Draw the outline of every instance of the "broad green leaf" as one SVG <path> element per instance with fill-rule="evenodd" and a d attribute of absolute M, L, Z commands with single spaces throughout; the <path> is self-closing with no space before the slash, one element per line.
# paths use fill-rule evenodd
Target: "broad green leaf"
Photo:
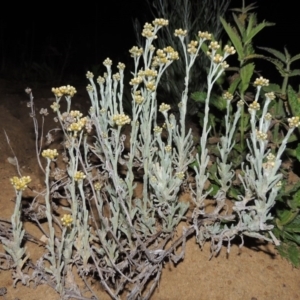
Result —
<path fill-rule="evenodd" d="M 265 92 L 264 93 L 272 92 L 277 93 L 281 93 L 281 88 L 278 84 L 274 84 L 272 83 L 267 86 L 265 86 L 261 89 Z"/>
<path fill-rule="evenodd" d="M 300 76 L 300 69 L 295 69 L 293 70 L 289 73 L 289 77 L 298 76 Z"/>
<path fill-rule="evenodd" d="M 251 43 L 252 40 L 254 36 L 258 34 L 261 30 L 268 26 L 272 26 L 276 24 L 274 23 L 267 22 L 263 22 L 259 24 L 254 28 L 253 28 L 249 34 L 247 34 L 247 38 L 244 40 L 242 41 L 246 44 Z"/>
<path fill-rule="evenodd" d="M 249 12 L 247 11 L 253 10 L 258 7 L 253 5 L 255 5 L 255 2 L 247 6 L 242 8 L 233 8 L 229 10 L 239 12 L 243 14 L 247 14 Z"/>
<path fill-rule="evenodd" d="M 287 250 L 288 254 L 288 258 L 295 267 L 299 267 L 300 265 L 300 257 L 299 253 L 300 253 L 299 249 L 300 248 L 295 245 L 289 245 L 288 249 Z"/>
<path fill-rule="evenodd" d="M 300 142 L 297 146 L 296 151 L 296 157 L 298 160 L 299 162 L 300 160 Z"/>
<path fill-rule="evenodd" d="M 223 97 L 212 95 L 211 99 L 210 100 L 210 104 L 211 104 L 218 109 L 222 111 L 225 109 L 226 109 L 227 105 L 227 99 L 226 101 Z"/>
<path fill-rule="evenodd" d="M 211 196 L 215 196 L 220 188 L 220 186 L 215 184 L 211 184 L 209 188 L 211 189 L 211 191 L 209 195 Z"/>
<path fill-rule="evenodd" d="M 291 110 L 293 116 L 300 116 L 300 102 L 298 98 L 298 96 L 291 86 L 289 84 L 287 92 L 288 96 L 288 103 Z"/>
<path fill-rule="evenodd" d="M 242 193 L 237 189 L 233 187 L 231 187 L 228 192 L 228 197 L 232 198 L 236 200 L 239 200 L 238 196 Z"/>
<path fill-rule="evenodd" d="M 276 218 L 276 224 L 281 230 L 285 227 L 282 227 L 288 224 L 294 220 L 298 214 L 299 211 L 297 210 L 287 210 L 287 209 L 280 212 L 278 212 L 279 216 L 279 218 Z"/>
<path fill-rule="evenodd" d="M 233 14 L 233 17 L 236 24 L 240 32 L 240 35 L 243 36 L 245 32 L 245 29 L 242 23 L 236 15 L 237 14 Z"/>
<path fill-rule="evenodd" d="M 241 81 L 241 80 L 240 76 L 239 76 L 235 78 L 228 89 L 228 92 L 232 94 L 234 94 L 234 93 L 236 90 Z"/>
<path fill-rule="evenodd" d="M 300 59 L 300 54 L 299 54 L 295 55 L 295 56 L 291 58 L 290 63 L 291 63 L 295 61 Z"/>
<path fill-rule="evenodd" d="M 199 92 L 195 92 L 191 94 L 191 98 L 197 102 L 204 103 L 205 103 L 206 97 L 207 97 L 207 93 L 205 92 L 197 91 Z"/>
<path fill-rule="evenodd" d="M 248 18 L 248 24 L 247 28 L 246 35 L 243 36 L 243 42 L 245 42 L 245 40 L 249 35 L 254 27 L 257 23 L 257 19 L 255 14 L 253 13 L 254 14 L 250 14 Z"/>
<path fill-rule="evenodd" d="M 236 50 L 238 55 L 238 58 L 240 61 L 243 60 L 244 55 L 243 51 L 243 47 L 241 39 L 239 36 L 233 29 L 225 20 L 225 19 L 221 17 L 220 20 L 223 26 Z"/>
<path fill-rule="evenodd" d="M 266 51 L 272 54 L 284 63 L 286 62 L 286 58 L 284 54 L 281 52 L 275 49 L 266 47 L 258 47 L 256 48 L 261 49 Z"/>
<path fill-rule="evenodd" d="M 300 253 L 299 248 L 296 244 L 292 243 L 282 243 L 281 245 L 277 247 L 278 251 L 281 256 L 285 258 L 292 263 L 293 266 L 298 267 L 300 266 Z"/>
<path fill-rule="evenodd" d="M 291 56 L 286 47 L 284 47 L 284 50 L 286 58 L 286 62 L 290 62 Z"/>
<path fill-rule="evenodd" d="M 264 59 L 270 62 L 275 65 L 278 70 L 282 70 L 283 73 L 285 71 L 284 66 L 284 64 L 280 61 L 276 59 L 269 57 L 258 57 Z"/>
<path fill-rule="evenodd" d="M 254 54 L 250 54 L 244 57 L 244 60 L 248 60 L 258 58 L 263 59 L 264 57 L 264 55 L 257 54 L 253 53 Z"/>
<path fill-rule="evenodd" d="M 284 226 L 283 230 L 286 231 L 290 232 L 291 233 L 300 233 L 300 217 L 298 214 L 297 216 L 293 221 L 288 224 Z"/>
<path fill-rule="evenodd" d="M 254 72 L 255 65 L 253 64 L 255 63 L 248 63 L 241 68 L 240 73 L 241 79 L 242 81 L 239 89 L 242 94 L 248 89 L 251 78 Z"/>

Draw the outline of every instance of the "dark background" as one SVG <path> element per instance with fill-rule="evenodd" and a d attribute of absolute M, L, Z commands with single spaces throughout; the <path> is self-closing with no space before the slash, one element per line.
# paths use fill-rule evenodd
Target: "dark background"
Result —
<path fill-rule="evenodd" d="M 133 26 L 133 21 L 136 17 L 142 24 L 153 20 L 146 0 L 123 0 L 91 1 L 81 2 L 50 2 L 40 1 L 33 5 L 29 4 L 24 1 L 20 4 L 12 1 L 7 3 L 0 19 L 0 77 L 18 80 L 27 80 L 36 74 L 36 80 L 47 81 L 55 80 L 61 82 L 80 76 L 84 81 L 84 75 L 87 70 L 97 71 L 101 70 L 103 60 L 108 56 L 116 62 L 121 61 L 126 62 L 130 59 L 128 51 L 136 42 Z M 285 45 L 293 56 L 300 52 L 300 31 L 297 1 L 293 0 L 280 1 L 276 0 L 259 0 L 257 12 L 259 21 L 265 20 L 276 23 L 276 26 L 264 29 L 254 41 L 255 45 L 276 48 L 282 52 Z M 231 7 L 242 7 L 242 0 L 231 0 Z M 271 74 L 277 71 L 268 63 L 266 72 Z M 224 33 L 223 37 L 226 42 L 227 37 Z M 247 5 L 254 1 L 246 1 Z"/>

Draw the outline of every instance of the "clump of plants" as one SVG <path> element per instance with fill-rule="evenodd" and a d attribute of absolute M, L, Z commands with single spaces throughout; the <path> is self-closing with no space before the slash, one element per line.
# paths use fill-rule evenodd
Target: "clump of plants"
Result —
<path fill-rule="evenodd" d="M 187 30 L 178 27 L 173 34 L 182 48 L 183 56 L 179 57 L 177 50 L 169 46 L 157 50 L 153 44 L 159 30 L 169 25 L 166 19 L 156 19 L 151 23 L 145 23 L 142 34 L 145 39 L 144 47 L 134 47 L 129 51 L 135 63 L 130 82 L 132 102 L 131 116 L 126 114 L 123 107 L 124 77 L 125 64 L 117 63 L 117 71 L 113 74 L 113 63 L 108 57 L 103 63 L 107 72 L 95 79 L 91 71 L 86 74 L 89 83 L 86 88 L 91 102 L 89 113 L 86 117 L 80 111 L 72 109 L 72 102 L 76 101 L 76 89 L 70 85 L 52 88 L 56 100 L 51 106 L 63 138 L 62 143 L 55 148 L 50 146 L 56 138 L 52 131 L 46 135 L 47 145 L 36 144 L 38 160 L 45 177 L 45 187 L 31 203 L 29 208 L 22 209 L 22 191 L 30 185 L 30 178 L 26 176 L 12 177 L 11 182 L 16 192 L 17 200 L 9 232 L 1 227 L 0 238 L 6 252 L 1 255 L 1 263 L 13 270 L 14 286 L 19 280 L 24 284 L 48 284 L 60 294 L 61 298 L 99 299 L 90 284 L 91 279 L 97 279 L 112 299 L 149 299 L 157 285 L 165 262 L 179 263 L 184 257 L 186 239 L 193 235 L 201 247 L 208 241 L 211 245 L 211 255 L 217 255 L 225 242 L 229 253 L 232 240 L 238 237 L 242 247 L 245 236 L 262 239 L 280 245 L 273 231 L 271 212 L 281 188 L 281 157 L 295 128 L 300 125 L 299 116 L 290 116 L 287 121 L 288 130 L 275 152 L 269 146 L 269 131 L 273 116 L 267 111 L 275 100 L 274 92 L 265 93 L 263 102 L 259 101 L 262 89 L 269 84 L 267 79 L 259 77 L 254 81 L 255 97 L 245 110 L 243 98 L 232 108 L 233 95 L 227 91 L 223 96 L 226 106 L 224 121 L 224 130 L 217 146 L 219 155 L 216 161 L 216 179 L 220 185 L 213 198 L 213 206 L 207 204 L 207 199 L 211 193 L 208 183 L 211 158 L 208 150 L 210 102 L 214 84 L 229 66 L 225 60 L 237 51 L 231 45 L 222 46 L 207 32 L 198 32 L 196 38 L 186 42 Z M 195 155 L 193 137 L 190 129 L 186 127 L 187 107 L 191 71 L 199 53 L 206 43 L 208 48 L 206 54 L 209 64 L 202 131 L 199 142 L 200 152 Z M 184 86 L 178 107 L 179 113 L 178 119 L 171 113 L 169 104 L 157 102 L 157 91 L 164 72 L 180 58 L 185 64 Z M 248 152 L 241 166 L 241 171 L 237 176 L 229 157 L 236 144 L 234 135 L 243 110 L 249 113 L 250 128 L 246 140 Z M 32 262 L 23 243 L 25 233 L 21 218 L 22 214 L 30 218 L 44 234 L 44 253 L 37 262 Z M 228 192 L 237 177 L 242 186 L 237 196 L 238 201 L 227 200 Z M 79 274 L 89 292 L 81 291 L 74 276 L 74 269 Z M 31 115 L 37 127 L 32 91 L 27 89 L 30 99 Z M 187 222 L 181 236 L 176 237 L 176 228 L 180 222 Z M 190 202 L 184 202 L 179 199 L 183 189 L 190 194 Z M 158 114 L 163 116 L 164 125 L 157 123 Z M 124 126 L 130 126 L 130 134 L 124 135 Z M 62 110 L 62 101 L 67 101 L 66 110 Z M 27 267 L 31 267 L 34 271 L 29 273 Z M 136 186 L 141 186 L 140 193 Z"/>

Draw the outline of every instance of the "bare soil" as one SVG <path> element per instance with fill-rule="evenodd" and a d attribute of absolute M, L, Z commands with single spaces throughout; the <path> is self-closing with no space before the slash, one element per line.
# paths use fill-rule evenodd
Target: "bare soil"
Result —
<path fill-rule="evenodd" d="M 300 299 L 300 270 L 292 267 L 290 263 L 279 256 L 273 245 L 253 240 L 247 240 L 243 248 L 239 248 L 239 239 L 233 245 L 228 255 L 225 245 L 219 255 L 209 260 L 210 252 L 208 243 L 202 251 L 193 238 L 188 241 L 184 260 L 176 266 L 167 263 L 164 268 L 159 286 L 151 299 L 171 300 L 182 299 L 224 299 L 233 300 L 244 299 L 253 300 L 276 299 Z M 15 152 L 20 164 L 22 175 L 29 175 L 32 179 L 31 187 L 38 190 L 43 186 L 43 179 L 36 160 L 35 147 L 35 137 L 32 120 L 29 116 L 29 110 L 27 106 L 28 98 L 24 91 L 25 86 L 3 80 L 0 81 L 0 219 L 10 220 L 14 207 L 14 190 L 8 179 L 17 175 L 16 167 L 9 162 L 13 155 L 5 138 L 4 130 L 9 138 L 10 144 Z M 29 300 L 47 299 L 49 300 L 60 299 L 59 295 L 48 286 L 42 285 L 34 289 L 18 283 L 16 288 L 12 287 L 13 280 L 10 271 L 0 271 L 0 299 L 14 300 L 12 299 Z M 54 99 L 50 91 L 50 87 L 33 90 L 37 114 L 43 108 L 48 108 Z M 85 110 L 89 109 L 88 98 L 84 90 L 74 98 L 75 108 Z M 30 253 L 30 258 L 35 262 L 42 254 L 44 248 L 28 241 L 26 245 Z M 38 240 L 42 236 L 41 232 L 31 224 L 26 222 L 25 227 L 28 232 Z M 110 298 L 104 293 L 99 284 L 94 283 L 94 291 L 102 300 Z M 55 127 L 51 113 L 46 119 L 45 130 Z M 30 198 L 32 193 L 28 188 L 24 194 L 25 200 Z M 8 293 L 1 297 L 1 288 L 6 288 Z M 0 244 L 0 252 L 4 251 Z"/>

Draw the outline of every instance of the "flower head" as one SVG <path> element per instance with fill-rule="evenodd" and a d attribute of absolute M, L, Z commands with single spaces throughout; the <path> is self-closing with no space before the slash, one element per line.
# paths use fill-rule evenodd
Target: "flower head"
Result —
<path fill-rule="evenodd" d="M 298 116 L 294 117 L 288 118 L 289 126 L 290 128 L 294 128 L 300 126 L 300 121 Z"/>
<path fill-rule="evenodd" d="M 45 149 L 47 150 L 43 150 L 42 155 L 44 158 L 52 160 L 56 159 L 56 158 L 58 155 L 57 149 Z"/>
<path fill-rule="evenodd" d="M 184 30 L 180 28 L 181 29 L 176 29 L 174 33 L 175 36 L 181 37 L 185 37 L 187 34 L 187 30 Z"/>
<path fill-rule="evenodd" d="M 206 31 L 207 32 L 203 32 L 199 31 L 198 33 L 198 37 L 200 37 L 202 39 L 207 40 L 211 40 L 212 35 Z"/>
<path fill-rule="evenodd" d="M 159 108 L 159 111 L 162 112 L 170 110 L 171 106 L 170 108 L 170 105 L 163 103 L 162 103 Z"/>
<path fill-rule="evenodd" d="M 52 91 L 56 97 L 62 97 L 63 95 L 73 97 L 77 92 L 75 88 L 72 86 L 68 85 L 66 86 L 62 86 L 58 88 L 52 88 Z"/>
<path fill-rule="evenodd" d="M 73 219 L 71 215 L 69 214 L 64 214 L 62 218 L 61 217 L 62 225 L 66 227 L 70 227 L 72 225 L 73 221 Z"/>
<path fill-rule="evenodd" d="M 131 120 L 130 117 L 124 114 L 115 114 L 112 119 L 113 119 L 113 120 L 116 124 L 118 126 L 122 126 L 126 124 L 130 124 Z"/>
<path fill-rule="evenodd" d="M 268 86 L 269 84 L 269 80 L 264 78 L 262 76 L 258 78 L 254 81 L 254 85 L 257 86 Z"/>
<path fill-rule="evenodd" d="M 28 176 L 24 176 L 19 178 L 19 177 L 14 176 L 14 177 L 10 179 L 11 184 L 12 184 L 17 191 L 21 191 L 27 188 L 28 183 L 32 182 L 31 181 L 31 178 Z"/>
<path fill-rule="evenodd" d="M 76 172 L 74 176 L 74 180 L 76 181 L 80 181 L 86 178 L 86 175 L 81 171 L 76 171 Z"/>

